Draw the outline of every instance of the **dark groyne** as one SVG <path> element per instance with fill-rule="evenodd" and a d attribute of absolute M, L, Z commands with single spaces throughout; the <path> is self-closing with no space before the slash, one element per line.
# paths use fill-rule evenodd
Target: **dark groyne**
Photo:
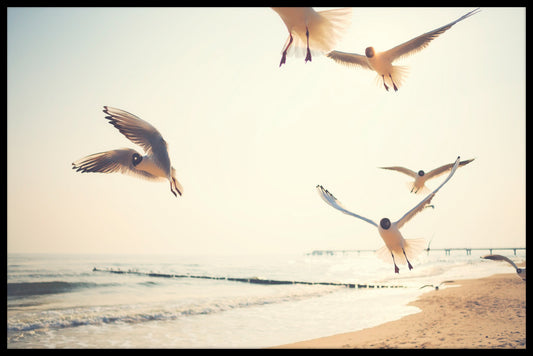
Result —
<path fill-rule="evenodd" d="M 247 283 L 251 283 L 267 285 L 293 284 L 314 285 L 342 286 L 348 288 L 404 288 L 403 286 L 391 285 L 358 284 L 354 283 L 324 282 L 292 281 L 280 280 L 264 279 L 255 277 L 249 278 L 243 278 L 221 277 L 213 276 L 172 274 L 148 272 L 141 272 L 133 270 L 124 270 L 108 268 L 98 268 L 94 267 L 92 272 L 100 272 L 120 274 L 131 274 L 143 276 L 163 278 L 191 278 L 204 279 L 228 281 Z"/>

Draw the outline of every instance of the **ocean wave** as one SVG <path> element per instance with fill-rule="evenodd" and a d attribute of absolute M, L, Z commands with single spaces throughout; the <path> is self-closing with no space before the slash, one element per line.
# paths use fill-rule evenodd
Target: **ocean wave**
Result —
<path fill-rule="evenodd" d="M 80 282 L 52 281 L 46 281 L 44 282 L 13 282 L 7 284 L 7 293 L 8 297 L 22 297 L 42 295 L 52 294 L 67 293 L 77 289 L 86 288 L 92 288 L 100 286 L 107 286 L 111 284 L 104 285 L 96 283 Z"/>
<path fill-rule="evenodd" d="M 61 309 L 43 312 L 23 313 L 8 319 L 8 331 L 9 337 L 14 337 L 21 332 L 37 332 L 52 329 L 60 329 L 91 325 L 95 326 L 107 324 L 118 324 L 123 323 L 128 324 L 152 321 L 165 321 L 199 315 L 205 315 L 223 312 L 235 309 L 251 307 L 286 302 L 292 302 L 310 298 L 317 297 L 332 293 L 343 288 L 327 286 L 302 286 L 293 288 L 277 295 L 239 297 L 212 299 L 202 302 L 191 302 L 179 304 L 149 305 L 140 304 L 136 305 L 127 304 L 107 307 L 83 307 L 67 309 Z"/>

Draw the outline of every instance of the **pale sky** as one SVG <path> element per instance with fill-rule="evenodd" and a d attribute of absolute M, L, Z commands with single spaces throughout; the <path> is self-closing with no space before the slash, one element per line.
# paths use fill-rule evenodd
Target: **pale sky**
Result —
<path fill-rule="evenodd" d="M 406 175 L 377 168 L 396 165 L 426 171 L 454 161 L 457 156 L 475 161 L 459 169 L 431 202 L 436 206 L 416 216 L 401 229 L 404 237 L 433 239 L 432 247 L 525 247 L 525 8 L 489 8 L 453 26 L 420 52 L 398 63 L 409 66 L 411 72 L 398 92 L 387 92 L 375 82 L 375 73 L 358 68 L 347 68 L 319 55 L 306 64 L 303 58 L 290 57 L 280 69 L 279 62 L 288 32 L 279 15 L 269 8 L 7 8 L 8 111 L 7 128 L 8 252 L 77 253 L 147 253 L 202 254 L 310 252 L 315 249 L 378 249 L 384 244 L 374 227 L 325 205 L 314 189 L 319 183 L 330 191 L 351 211 L 376 221 L 386 216 L 395 221 L 425 197 L 408 193 Z M 121 174 L 78 173 L 71 169 L 71 162 L 93 153 L 124 147 L 140 149 L 104 120 L 103 105 L 124 109 L 155 125 L 168 143 L 170 158 L 185 192 L 177 199 L 171 194 L 168 182 L 152 182 Z M 335 49 L 362 54 L 367 46 L 383 51 L 456 19 L 475 8 L 354 8 L 352 24 Z M 430 188 L 436 188 L 444 176 L 427 183 Z"/>

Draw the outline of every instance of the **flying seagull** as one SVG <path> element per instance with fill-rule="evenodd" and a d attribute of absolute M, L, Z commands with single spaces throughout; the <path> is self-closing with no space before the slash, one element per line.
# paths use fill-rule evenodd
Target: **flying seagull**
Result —
<path fill-rule="evenodd" d="M 513 261 L 506 257 L 501 255 L 486 255 L 481 257 L 481 258 L 499 261 L 499 260 L 508 262 L 508 263 L 514 267 L 518 275 L 525 281 L 526 279 L 526 268 L 519 268 Z"/>
<path fill-rule="evenodd" d="M 403 264 L 407 264 L 410 271 L 413 268 L 407 257 L 414 258 L 425 249 L 425 241 L 423 238 L 415 239 L 404 239 L 399 230 L 402 226 L 418 213 L 425 209 L 440 188 L 451 179 L 459 164 L 460 158 L 458 156 L 453 168 L 445 181 L 441 183 L 438 187 L 413 208 L 395 222 L 391 222 L 388 218 L 381 219 L 379 225 L 372 220 L 352 212 L 344 208 L 342 204 L 327 190 L 320 185 L 316 187 L 321 198 L 328 204 L 334 208 L 344 213 L 368 222 L 377 228 L 379 233 L 385 244 L 385 246 L 376 251 L 377 255 L 385 261 L 390 261 L 391 256 L 395 269 L 395 273 L 399 273 L 399 269 L 396 263 Z"/>
<path fill-rule="evenodd" d="M 415 179 L 414 182 L 410 183 L 411 193 L 416 193 L 414 194 L 425 192 L 429 190 L 425 185 L 426 181 L 439 176 L 445 173 L 450 171 L 453 167 L 455 163 L 451 163 L 442 166 L 438 168 L 432 170 L 426 173 L 422 169 L 416 172 L 407 168 L 398 166 L 386 167 L 378 167 L 382 169 L 394 170 L 405 174 Z M 459 167 L 467 164 L 473 161 L 475 159 L 470 159 L 459 162 Z"/>
<path fill-rule="evenodd" d="M 383 52 L 378 52 L 372 47 L 367 47 L 364 55 L 353 53 L 349 53 L 333 50 L 326 55 L 338 63 L 350 66 L 358 66 L 365 69 L 375 71 L 382 80 L 386 90 L 389 91 L 389 86 L 393 86 L 394 90 L 397 91 L 401 84 L 407 73 L 407 67 L 394 65 L 393 62 L 403 57 L 406 57 L 416 53 L 428 46 L 431 41 L 449 29 L 455 24 L 479 12 L 479 7 L 448 24 L 414 38 L 388 50 Z"/>
<path fill-rule="evenodd" d="M 427 248 L 425 250 L 427 251 L 427 255 L 429 255 L 430 250 L 430 246 L 432 241 L 434 237 L 434 233 L 432 237 L 430 240 L 427 245 Z M 434 210 L 434 205 L 429 205 L 426 207 L 430 207 L 431 206 Z"/>
<path fill-rule="evenodd" d="M 312 60 L 311 52 L 325 53 L 331 51 L 351 22 L 352 8 L 344 8 L 316 12 L 312 7 L 273 7 L 272 9 L 279 15 L 285 24 L 289 32 L 289 36 L 284 46 L 280 63 L 280 67 L 285 63 L 287 54 L 306 51 L 305 62 Z"/>
<path fill-rule="evenodd" d="M 182 195 L 183 189 L 177 179 L 175 170 L 171 165 L 166 142 L 156 128 L 149 123 L 128 112 L 115 108 L 104 106 L 103 112 L 107 114 L 106 119 L 132 142 L 142 147 L 145 152 L 144 156 L 132 148 L 122 148 L 93 154 L 80 159 L 72 164 L 72 168 L 80 172 L 91 172 L 110 173 L 117 172 L 151 180 L 169 180 L 171 191 L 177 198 L 177 194 Z"/>
<path fill-rule="evenodd" d="M 427 284 L 425 285 L 420 287 L 419 289 L 422 289 L 426 287 L 433 287 L 436 289 L 434 290 L 439 290 L 439 287 L 442 285 L 449 283 L 454 283 L 454 281 L 452 280 L 447 280 L 437 284 L 439 285 Z"/>

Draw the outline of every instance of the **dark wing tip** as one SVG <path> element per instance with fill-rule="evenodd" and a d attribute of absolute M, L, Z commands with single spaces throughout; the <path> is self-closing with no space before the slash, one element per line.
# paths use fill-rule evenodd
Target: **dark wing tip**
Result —
<path fill-rule="evenodd" d="M 317 185 L 316 188 L 319 188 L 323 194 L 330 195 L 332 194 L 330 192 L 321 185 Z"/>
<path fill-rule="evenodd" d="M 81 166 L 76 166 L 75 164 L 71 164 L 73 165 L 72 168 L 73 169 L 77 172 L 79 172 L 83 173 L 87 172 L 86 168 L 85 168 Z"/>
<path fill-rule="evenodd" d="M 480 12 L 481 12 L 481 8 L 479 7 L 473 10 L 469 13 L 464 16 L 467 16 L 468 17 Z"/>
<path fill-rule="evenodd" d="M 473 160 L 474 162 L 474 158 L 466 160 L 463 161 L 460 161 L 459 165 L 462 166 L 466 165 L 472 162 Z"/>

